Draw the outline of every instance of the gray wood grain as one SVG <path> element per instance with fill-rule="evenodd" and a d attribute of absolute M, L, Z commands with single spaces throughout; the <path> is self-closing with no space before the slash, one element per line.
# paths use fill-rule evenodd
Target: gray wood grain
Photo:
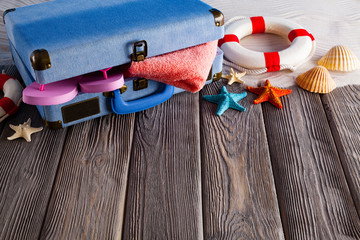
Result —
<path fill-rule="evenodd" d="M 10 141 L 6 139 L 15 132 L 7 126 L 10 123 L 16 125 L 23 123 L 30 117 L 32 120 L 32 126 L 38 127 L 43 125 L 41 117 L 34 106 L 22 104 L 18 112 L 6 120 L 4 128 L 0 138 L 0 239 L 36 239 L 39 235 L 55 178 L 66 136 L 67 130 L 63 129 L 56 131 L 45 129 L 41 132 L 32 134 L 30 144 L 21 138 Z"/>
<path fill-rule="evenodd" d="M 198 94 L 183 93 L 174 96 L 166 102 L 151 109 L 142 112 L 137 115 L 130 169 L 123 239 L 202 239 L 203 234 L 202 225 L 201 184 L 199 128 L 199 111 Z"/>
<path fill-rule="evenodd" d="M 11 141 L 5 139 L 14 132 L 7 125 L 23 123 L 31 116 L 34 126 L 42 126 L 42 120 L 35 107 L 23 104 L 17 114 L 6 119 L 0 126 L 0 239 L 74 239 L 121 239 L 260 239 L 303 239 L 360 239 L 359 201 L 360 177 L 360 130 L 359 119 L 360 86 L 351 86 L 337 89 L 330 94 L 319 96 L 294 87 L 292 95 L 281 97 L 285 108 L 280 110 L 267 103 L 253 106 L 252 101 L 256 96 L 248 92 L 248 97 L 240 101 L 248 110 L 244 113 L 229 109 L 221 118 L 215 115 L 216 105 L 200 99 L 203 94 L 217 94 L 223 83 L 219 82 L 206 87 L 200 96 L 186 93 L 174 96 L 171 100 L 154 108 L 140 113 L 123 116 L 110 115 L 56 131 L 46 129 L 33 135 L 31 144 L 22 139 Z M 19 78 L 16 68 L 7 68 L 9 74 Z M 242 92 L 237 84 L 227 89 L 231 92 Z"/>
<path fill-rule="evenodd" d="M 357 210 L 357 211 L 360 216 L 360 85 L 355 86 L 349 86 L 336 89 L 331 93 L 322 96 L 322 99 L 324 106 L 336 144 L 342 164 Z"/>
<path fill-rule="evenodd" d="M 268 147 L 262 114 L 261 106 L 252 104 L 255 97 L 250 94 L 238 103 L 246 108 L 246 113 L 230 109 L 220 117 L 215 114 L 217 105 L 201 99 L 201 134 L 202 168 L 203 204 L 205 239 L 284 239 L 284 235 L 281 222 Z M 217 95 L 224 84 L 220 82 L 207 87 L 202 91 L 202 95 Z M 236 83 L 231 86 L 227 86 L 228 92 L 239 93 L 245 91 Z"/>
<path fill-rule="evenodd" d="M 360 239 L 360 224 L 339 159 L 330 128 L 319 95 L 307 92 L 295 86 L 291 95 L 281 97 L 284 107 L 281 111 L 268 103 L 263 104 L 264 117 L 269 145 L 280 208 L 286 236 L 289 239 Z"/>
<path fill-rule="evenodd" d="M 70 128 L 57 176 L 40 239 L 121 239 L 122 229 L 129 163 L 134 121 L 134 114 L 119 116 L 114 114 L 78 124 Z"/>

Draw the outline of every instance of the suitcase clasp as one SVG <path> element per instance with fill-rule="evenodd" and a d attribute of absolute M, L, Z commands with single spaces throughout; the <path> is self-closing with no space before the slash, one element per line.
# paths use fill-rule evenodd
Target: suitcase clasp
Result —
<path fill-rule="evenodd" d="M 144 89 L 146 89 L 148 86 L 148 80 L 144 78 L 140 78 L 133 80 L 133 87 L 134 91 L 138 91 Z"/>
<path fill-rule="evenodd" d="M 147 42 L 144 40 L 140 41 L 138 41 L 133 43 L 133 54 L 132 52 L 131 57 L 132 61 L 137 61 L 135 62 L 144 61 L 146 59 L 147 55 Z"/>

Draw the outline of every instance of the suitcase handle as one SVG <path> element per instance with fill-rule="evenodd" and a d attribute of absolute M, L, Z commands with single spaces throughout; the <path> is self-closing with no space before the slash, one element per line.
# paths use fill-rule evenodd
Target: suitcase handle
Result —
<path fill-rule="evenodd" d="M 121 96 L 120 91 L 119 89 L 114 91 L 114 97 L 111 98 L 111 106 L 114 113 L 119 114 L 125 114 L 137 112 L 153 107 L 167 100 L 173 95 L 174 91 L 174 87 L 170 85 L 164 84 L 164 89 L 159 92 L 155 94 L 139 99 L 127 102 L 124 101 Z"/>

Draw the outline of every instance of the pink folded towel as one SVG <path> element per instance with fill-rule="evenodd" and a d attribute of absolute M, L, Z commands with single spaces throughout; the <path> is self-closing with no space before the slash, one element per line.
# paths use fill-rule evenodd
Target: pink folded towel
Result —
<path fill-rule="evenodd" d="M 197 92 L 203 88 L 216 55 L 217 47 L 217 41 L 214 41 L 188 48 L 165 54 L 148 58 L 141 62 L 132 62 L 131 66 L 128 70 L 129 74 L 134 77 L 141 77 L 165 83 L 192 92 Z"/>

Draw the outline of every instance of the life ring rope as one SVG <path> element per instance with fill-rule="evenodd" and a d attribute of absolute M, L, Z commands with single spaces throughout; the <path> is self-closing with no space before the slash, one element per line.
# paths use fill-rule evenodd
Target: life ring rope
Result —
<path fill-rule="evenodd" d="M 313 36 L 304 29 L 294 29 L 288 34 L 288 39 L 292 42 L 297 37 L 304 36 L 308 36 L 312 41 L 312 48 L 308 56 L 304 59 L 293 65 L 289 64 L 280 64 L 280 60 L 277 54 L 279 52 L 272 52 L 264 53 L 265 61 L 267 65 L 261 68 L 250 69 L 228 60 L 224 58 L 223 61 L 224 65 L 233 68 L 237 69 L 239 71 L 245 72 L 249 74 L 255 75 L 273 71 L 285 70 L 286 69 L 293 71 L 295 71 L 298 67 L 311 59 L 315 52 L 316 46 L 316 42 Z M 253 17 L 249 19 L 251 19 L 253 28 L 252 34 L 265 32 L 265 25 L 263 17 Z M 219 46 L 226 42 L 238 42 L 239 44 L 240 39 L 234 34 L 226 34 L 223 39 L 219 40 Z M 225 32 L 229 26 L 235 22 L 244 20 L 250 17 L 238 16 L 229 20 L 224 24 L 225 28 Z M 226 52 L 225 55 L 226 58 Z"/>

